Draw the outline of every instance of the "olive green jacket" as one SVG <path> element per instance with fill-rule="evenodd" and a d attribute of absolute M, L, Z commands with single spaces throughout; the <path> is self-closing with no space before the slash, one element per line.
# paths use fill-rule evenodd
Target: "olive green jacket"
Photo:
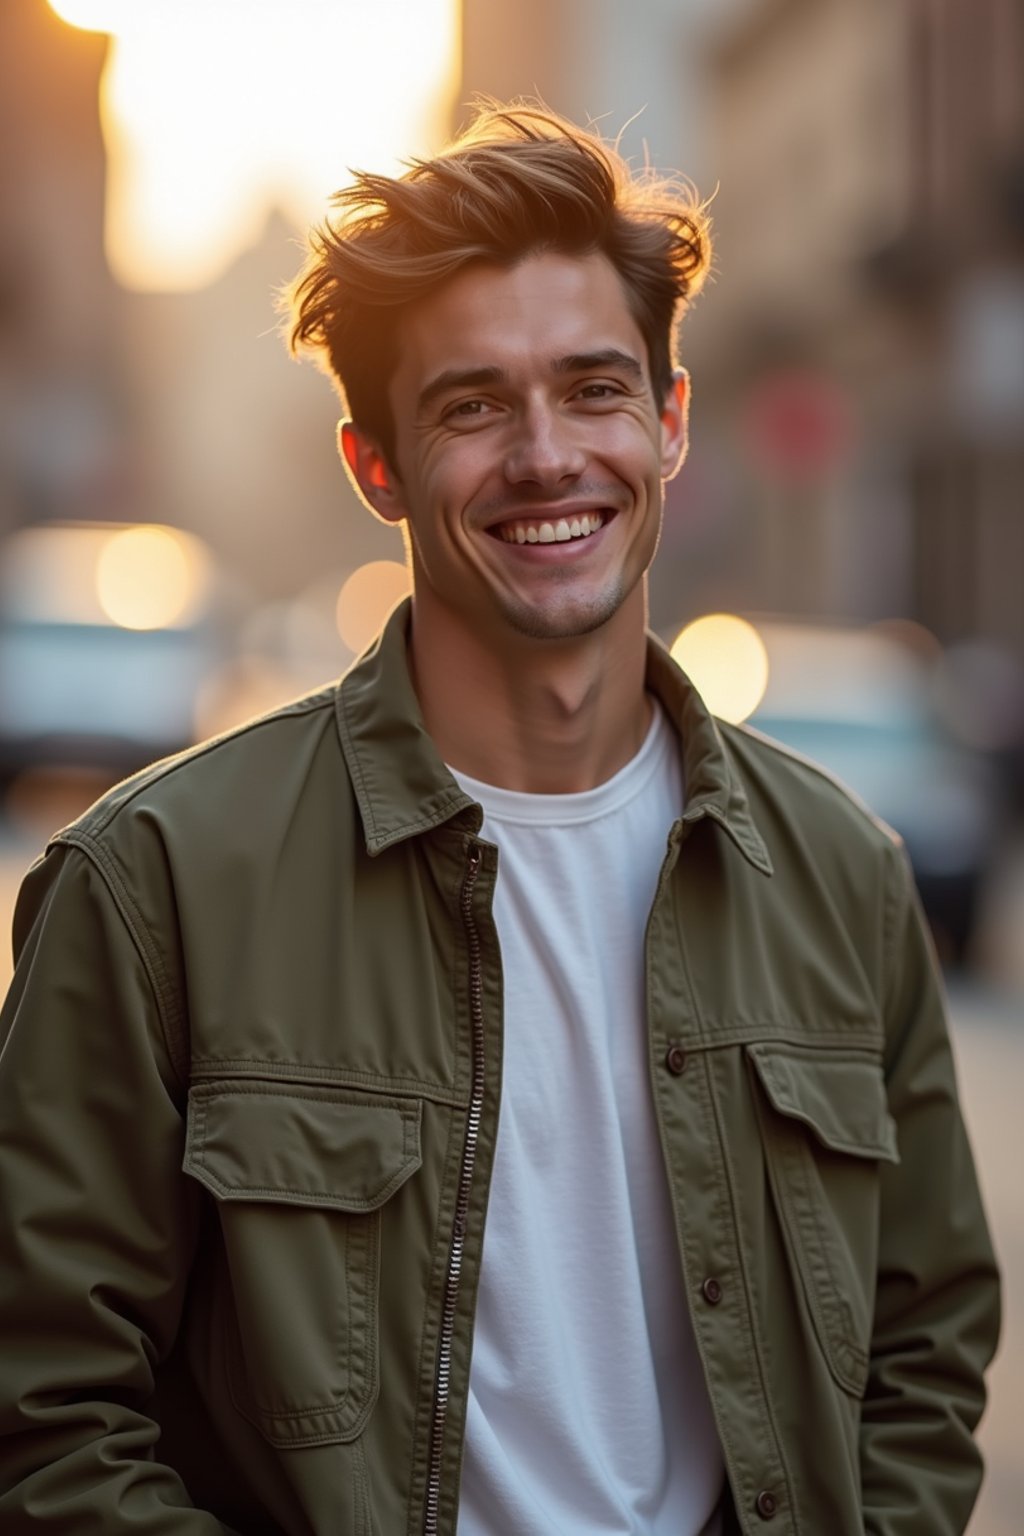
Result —
<path fill-rule="evenodd" d="M 337 685 L 124 783 L 55 839 L 24 884 L 14 924 L 18 966 L 3 1017 L 0 1125 L 0 1529 L 8 1536 L 406 1535 L 455 1531 L 477 1282 L 500 1103 L 503 977 L 491 910 L 498 851 L 478 838 L 482 812 L 455 786 L 423 728 L 405 664 L 406 612 L 399 609 L 376 649 Z M 649 678 L 682 739 L 688 806 L 672 830 L 646 937 L 650 1081 L 676 1218 L 681 1305 L 689 1307 L 727 1464 L 727 1528 L 784 1536 L 942 1536 L 964 1530 L 981 1475 L 973 1435 L 998 1326 L 997 1275 L 958 1106 L 939 986 L 902 852 L 891 835 L 821 773 L 748 731 L 717 724 L 663 650 L 651 642 Z"/>

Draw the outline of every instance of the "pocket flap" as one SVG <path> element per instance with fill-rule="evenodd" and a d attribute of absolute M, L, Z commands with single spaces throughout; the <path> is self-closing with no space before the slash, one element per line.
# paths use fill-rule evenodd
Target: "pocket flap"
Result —
<path fill-rule="evenodd" d="M 290 1084 L 246 1083 L 202 1083 L 190 1089 L 184 1169 L 223 1200 L 312 1205 L 353 1213 L 372 1211 L 382 1205 L 420 1165 L 420 1101 L 339 1089 Z"/>
<path fill-rule="evenodd" d="M 748 1052 L 770 1102 L 778 1113 L 804 1122 L 824 1146 L 850 1155 L 899 1162 L 895 1123 L 888 1110 L 881 1067 L 871 1060 L 827 1054 L 810 1055 L 771 1045 L 751 1045 Z"/>

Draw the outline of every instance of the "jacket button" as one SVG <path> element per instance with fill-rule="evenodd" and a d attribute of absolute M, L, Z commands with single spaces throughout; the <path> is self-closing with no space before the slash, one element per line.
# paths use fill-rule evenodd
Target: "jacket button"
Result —
<path fill-rule="evenodd" d="M 772 1518 L 777 1513 L 778 1503 L 776 1497 L 768 1490 L 762 1490 L 757 1496 L 755 1503 L 756 1511 L 761 1518 L 767 1520 Z"/>
<path fill-rule="evenodd" d="M 717 1306 L 722 1299 L 723 1291 L 720 1283 L 715 1277 L 707 1277 L 702 1284 L 702 1292 L 705 1299 L 711 1306 Z"/>
<path fill-rule="evenodd" d="M 665 1063 L 669 1071 L 674 1075 L 682 1075 L 686 1065 L 686 1053 L 678 1043 L 670 1044 L 666 1054 Z"/>

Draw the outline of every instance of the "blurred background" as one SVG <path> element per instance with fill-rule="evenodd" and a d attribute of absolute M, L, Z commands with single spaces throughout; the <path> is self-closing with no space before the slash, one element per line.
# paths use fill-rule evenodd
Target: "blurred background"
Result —
<path fill-rule="evenodd" d="M 682 329 L 682 356 L 694 380 L 691 459 L 669 493 L 665 534 L 651 585 L 651 621 L 723 716 L 750 722 L 829 766 L 905 836 L 947 977 L 965 1105 L 1008 1282 L 1006 1335 L 982 1437 L 990 1465 L 972 1536 L 1015 1536 L 1024 1504 L 1024 1212 L 1014 1178 L 1024 1147 L 1015 1097 L 1024 1072 L 1024 12 L 1022 0 L 442 0 L 2 0 L 0 23 L 0 913 L 6 929 L 19 876 L 52 831 L 122 774 L 335 676 L 349 664 L 406 587 L 400 538 L 358 508 L 333 448 L 338 404 L 325 379 L 289 360 L 276 329 L 274 291 L 299 268 L 303 233 L 353 167 L 393 171 L 402 157 L 434 151 L 464 119 L 472 93 L 536 94 L 577 121 L 593 121 L 636 161 L 684 171 L 713 202 L 717 271 Z"/>

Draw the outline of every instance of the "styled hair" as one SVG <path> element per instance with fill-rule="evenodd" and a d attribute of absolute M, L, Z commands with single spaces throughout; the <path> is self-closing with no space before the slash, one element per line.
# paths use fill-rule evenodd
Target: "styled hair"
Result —
<path fill-rule="evenodd" d="M 615 147 L 539 105 L 482 101 L 470 126 L 436 158 L 412 161 L 399 178 L 363 172 L 330 199 L 333 213 L 309 235 L 307 263 L 283 296 L 292 353 L 308 349 L 332 377 L 351 419 L 394 461 L 395 428 L 387 391 L 398 361 L 403 310 L 472 263 L 512 266 L 529 255 L 550 251 L 573 256 L 601 252 L 618 272 L 632 313 L 647 347 L 652 385 L 659 400 L 666 398 L 672 382 L 677 322 L 707 275 L 711 257 L 709 219 L 689 183 L 633 171 Z"/>

